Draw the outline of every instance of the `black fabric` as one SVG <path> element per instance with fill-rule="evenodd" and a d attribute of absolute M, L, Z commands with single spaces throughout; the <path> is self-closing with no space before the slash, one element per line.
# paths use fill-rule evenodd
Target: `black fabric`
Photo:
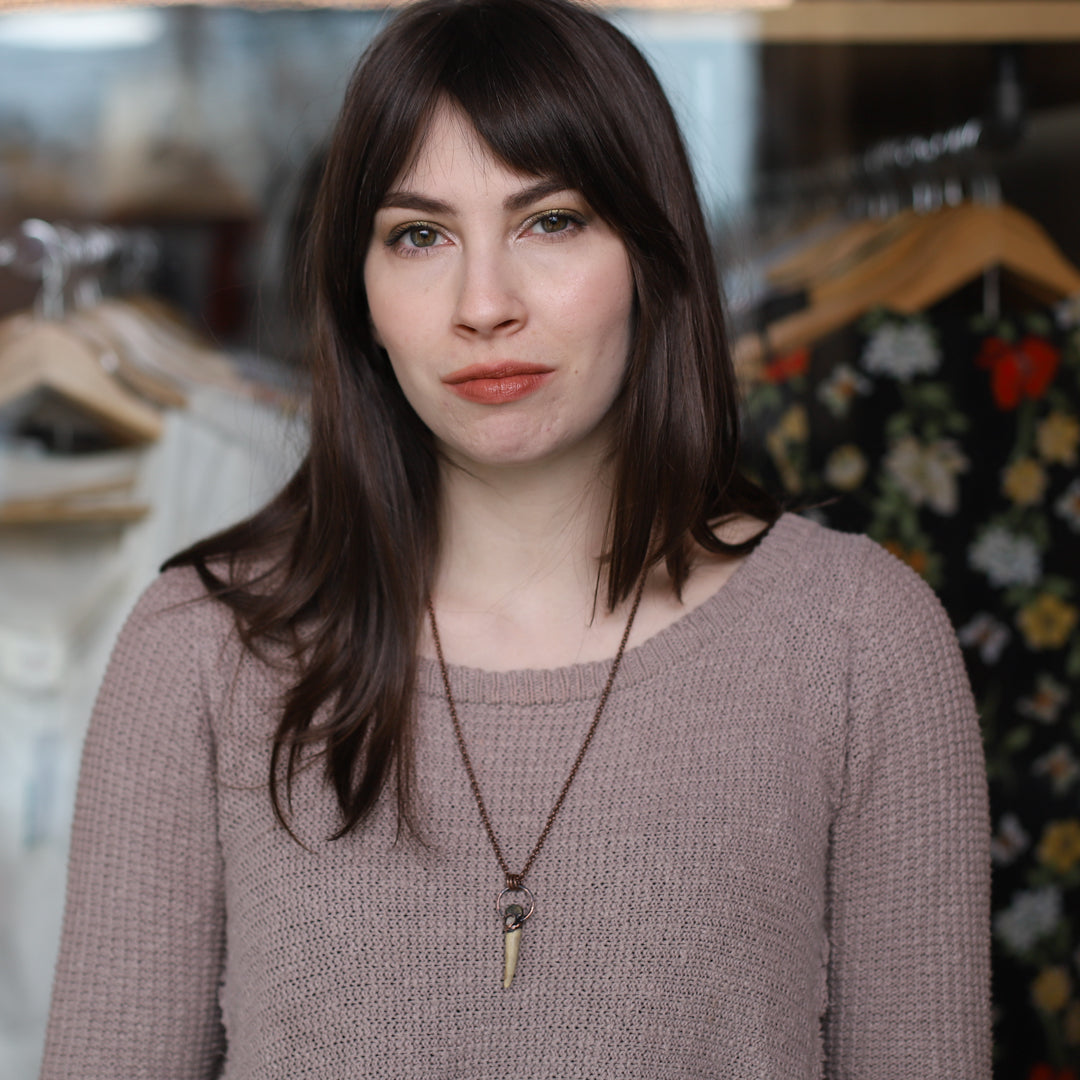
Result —
<path fill-rule="evenodd" d="M 1080 632 L 1080 448 L 1080 304 L 987 318 L 980 314 L 981 291 L 976 287 L 913 319 L 879 311 L 807 351 L 772 359 L 746 399 L 749 471 L 792 504 L 837 529 L 867 533 L 917 569 L 938 592 L 959 634 L 982 717 L 995 832 L 994 925 L 996 1076 L 1029 1080 L 1075 1080 L 1080 1073 Z"/>

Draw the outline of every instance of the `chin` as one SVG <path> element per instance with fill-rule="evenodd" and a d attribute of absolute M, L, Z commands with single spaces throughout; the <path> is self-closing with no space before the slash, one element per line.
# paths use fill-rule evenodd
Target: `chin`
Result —
<path fill-rule="evenodd" d="M 452 433 L 457 437 L 446 439 L 437 436 L 450 460 L 487 467 L 527 465 L 543 459 L 559 449 L 559 441 L 552 432 L 539 430 L 519 415 L 516 419 L 509 416 L 494 423 L 470 426 Z"/>
<path fill-rule="evenodd" d="M 562 452 L 562 448 L 555 440 L 524 437 L 524 432 L 508 432 L 504 438 L 488 438 L 481 440 L 459 441 L 439 441 L 446 459 L 468 469 L 475 467 L 487 469 L 504 467 L 509 468 L 526 467 L 558 458 Z"/>
<path fill-rule="evenodd" d="M 531 466 L 552 459 L 555 455 L 550 451 L 533 446 L 505 445 L 479 448 L 455 450 L 452 457 L 486 468 L 514 468 Z"/>
<path fill-rule="evenodd" d="M 575 428 L 568 430 L 552 417 L 546 418 L 546 423 L 520 415 L 508 415 L 496 421 L 454 432 L 457 438 L 444 440 L 437 435 L 448 459 L 467 468 L 471 465 L 482 468 L 523 468 L 547 463 L 552 465 L 575 458 L 592 459 L 603 456 L 609 434 L 604 421 L 580 431 Z"/>

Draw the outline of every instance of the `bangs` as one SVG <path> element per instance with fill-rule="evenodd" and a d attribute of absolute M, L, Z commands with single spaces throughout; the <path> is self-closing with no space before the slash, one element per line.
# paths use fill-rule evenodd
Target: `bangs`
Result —
<path fill-rule="evenodd" d="M 457 107 L 496 157 L 514 172 L 552 178 L 582 193 L 594 209 L 628 239 L 628 222 L 651 219 L 654 229 L 665 217 L 661 206 L 648 193 L 658 189 L 655 160 L 671 153 L 669 132 L 658 130 L 654 89 L 643 85 L 654 78 L 636 50 L 604 19 L 586 9 L 525 4 L 480 2 L 428 7 L 423 16 L 429 24 L 413 68 L 426 76 L 412 87 L 412 107 L 404 110 L 414 122 L 397 142 L 410 148 L 398 174 L 412 164 L 438 106 L 445 102 Z M 606 49 L 597 46 L 598 33 L 606 37 Z"/>
<path fill-rule="evenodd" d="M 567 44 L 568 34 L 553 35 L 550 19 L 540 20 L 532 9 L 494 6 L 459 8 L 453 32 L 445 35 L 439 85 L 443 93 L 460 107 L 493 153 L 515 172 L 554 177 L 583 192 L 591 202 L 602 193 L 590 190 L 603 175 L 628 165 L 610 133 L 618 129 L 617 118 L 608 114 L 591 72 Z"/>
<path fill-rule="evenodd" d="M 712 281 L 711 257 L 693 179 L 677 124 L 654 73 L 635 46 L 600 14 L 564 0 L 427 0 L 402 11 L 370 48 L 355 72 L 335 134 L 321 188 L 314 243 L 318 301 L 328 303 L 349 344 L 359 353 L 368 351 L 363 266 L 375 214 L 387 193 L 411 167 L 439 106 L 458 109 L 493 155 L 513 172 L 551 179 L 580 192 L 592 209 L 620 235 L 631 258 L 638 294 L 657 314 L 691 286 L 688 265 L 699 261 Z M 390 374 L 377 357 L 374 363 L 389 382 Z"/>

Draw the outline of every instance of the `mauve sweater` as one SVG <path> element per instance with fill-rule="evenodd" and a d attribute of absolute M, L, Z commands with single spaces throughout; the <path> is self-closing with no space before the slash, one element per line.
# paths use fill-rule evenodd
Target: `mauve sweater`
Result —
<path fill-rule="evenodd" d="M 280 677 L 239 649 L 226 608 L 201 596 L 193 571 L 168 571 L 145 594 L 118 641 L 87 738 L 73 838 L 67 910 L 42 1077 L 48 1080 L 360 1080 L 668 1080 L 810 1080 L 984 1080 L 990 1075 L 988 804 L 977 719 L 953 632 L 934 594 L 906 567 L 871 542 L 785 515 L 715 596 L 627 654 L 591 749 L 528 882 L 536 897 L 512 988 L 502 990 L 503 939 L 493 903 L 502 881 L 465 777 L 435 662 L 421 661 L 416 762 L 426 848 L 396 840 L 392 794 L 359 833 L 330 843 L 336 807 L 316 768 L 302 773 L 293 795 L 298 844 L 274 821 L 265 782 Z M 479 782 L 512 867 L 530 851 L 578 749 L 609 668 L 600 661 L 558 669 L 494 673 L 452 666 L 452 683 Z"/>

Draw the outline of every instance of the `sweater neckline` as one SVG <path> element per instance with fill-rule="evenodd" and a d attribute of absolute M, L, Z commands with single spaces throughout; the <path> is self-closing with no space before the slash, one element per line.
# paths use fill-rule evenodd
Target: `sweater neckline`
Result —
<path fill-rule="evenodd" d="M 806 531 L 813 523 L 785 512 L 721 587 L 705 600 L 650 637 L 626 650 L 613 690 L 614 694 L 661 674 L 718 640 L 718 634 L 728 631 L 757 606 L 779 574 L 790 571 L 790 558 L 804 541 Z M 495 705 L 537 705 L 595 699 L 603 689 L 611 664 L 611 658 L 554 668 L 495 671 L 452 664 L 447 667 L 456 701 Z M 438 663 L 433 659 L 420 656 L 417 689 L 421 696 L 443 698 L 445 692 Z"/>

